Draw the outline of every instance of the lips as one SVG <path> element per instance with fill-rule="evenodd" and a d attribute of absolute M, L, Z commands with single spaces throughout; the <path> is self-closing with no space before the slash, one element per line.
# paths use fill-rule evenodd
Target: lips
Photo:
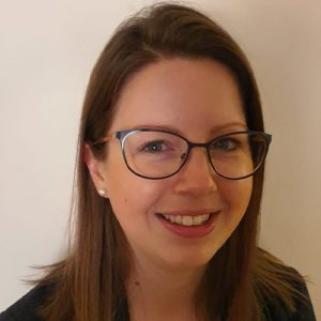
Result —
<path fill-rule="evenodd" d="M 186 226 L 197 226 L 202 225 L 208 221 L 211 216 L 211 214 L 196 215 L 192 216 L 188 216 L 184 215 L 185 216 L 177 215 L 171 215 L 159 213 L 156 214 L 164 219 L 165 219 L 173 224 L 181 225 Z"/>
<path fill-rule="evenodd" d="M 189 209 L 183 210 L 174 211 L 170 211 L 160 212 L 160 214 L 171 215 L 190 216 L 195 216 L 209 214 L 218 212 L 218 210 L 205 208 L 203 209 L 193 210 Z"/>
<path fill-rule="evenodd" d="M 156 213 L 156 215 L 160 216 L 161 217 L 172 223 L 175 223 L 179 225 L 189 226 L 193 226 L 204 225 L 204 222 L 206 222 L 211 218 L 212 214 L 216 214 L 220 211 L 208 209 L 200 209 L 198 210 L 189 210 L 169 211 Z"/>
<path fill-rule="evenodd" d="M 219 215 L 220 211 L 209 212 L 207 213 L 208 219 L 200 224 L 189 224 L 185 225 L 184 219 L 188 218 L 191 220 L 207 214 L 202 211 L 184 211 L 184 216 L 182 211 L 176 212 L 170 212 L 171 214 L 168 214 L 169 212 L 163 213 L 156 213 L 157 217 L 164 228 L 172 233 L 182 237 L 189 238 L 195 238 L 202 237 L 210 233 L 214 228 L 216 224 L 217 218 Z M 177 224 L 176 219 L 179 219 Z"/>

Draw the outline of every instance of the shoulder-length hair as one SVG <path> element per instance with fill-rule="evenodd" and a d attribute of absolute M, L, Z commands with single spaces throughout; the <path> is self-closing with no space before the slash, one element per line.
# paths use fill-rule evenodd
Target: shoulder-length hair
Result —
<path fill-rule="evenodd" d="M 36 284 L 53 286 L 46 304 L 40 311 L 46 320 L 51 321 L 73 320 L 78 321 L 118 321 L 118 311 L 123 307 L 126 300 L 125 282 L 128 269 L 128 262 L 125 237 L 113 213 L 110 202 L 97 194 L 83 157 L 85 143 L 97 141 L 107 133 L 111 123 L 115 104 L 128 78 L 149 64 L 176 57 L 191 59 L 211 59 L 224 65 L 234 77 L 239 89 L 248 128 L 253 130 L 264 131 L 263 118 L 259 93 L 253 73 L 248 61 L 240 48 L 230 35 L 211 19 L 194 8 L 176 4 L 162 3 L 144 9 L 121 24 L 103 50 L 91 74 L 83 106 L 78 144 L 78 153 L 74 186 L 74 231 L 66 258 L 55 264 L 46 267 L 46 275 Z M 253 190 L 247 210 L 242 220 L 230 237 L 210 261 L 197 295 L 197 303 L 201 320 L 255 321 L 263 320 L 263 302 L 268 297 L 276 297 L 290 312 L 295 309 L 294 294 L 300 295 L 288 280 L 301 280 L 298 274 L 285 266 L 277 259 L 257 246 L 257 239 L 264 174 L 264 165 L 255 174 L 253 180 Z M 105 159 L 105 149 L 98 146 L 91 149 L 97 159 Z"/>

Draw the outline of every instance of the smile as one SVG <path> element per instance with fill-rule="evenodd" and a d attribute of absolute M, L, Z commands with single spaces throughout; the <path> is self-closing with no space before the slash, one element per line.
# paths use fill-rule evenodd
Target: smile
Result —
<path fill-rule="evenodd" d="M 174 224 L 185 226 L 199 226 L 203 224 L 208 221 L 211 215 L 212 214 L 208 214 L 193 216 L 185 216 L 177 215 L 159 214 L 168 221 Z"/>
<path fill-rule="evenodd" d="M 203 237 L 211 233 L 215 226 L 221 211 L 217 211 L 206 214 L 196 215 L 182 215 L 176 214 L 174 215 L 170 214 L 156 213 L 157 218 L 163 227 L 170 232 L 178 236 L 186 238 L 198 238 Z"/>

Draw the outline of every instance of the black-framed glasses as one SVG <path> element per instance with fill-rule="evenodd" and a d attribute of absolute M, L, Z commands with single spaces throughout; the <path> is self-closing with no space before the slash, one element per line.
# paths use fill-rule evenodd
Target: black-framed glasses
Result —
<path fill-rule="evenodd" d="M 138 128 L 127 130 L 117 131 L 91 144 L 93 146 L 105 143 L 114 138 L 119 140 L 124 160 L 129 170 L 139 176 L 148 179 L 163 179 L 175 175 L 184 165 L 187 161 L 190 154 L 191 149 L 195 147 L 201 147 L 206 148 L 208 159 L 212 167 L 216 174 L 227 179 L 236 180 L 243 179 L 252 176 L 260 167 L 263 163 L 267 154 L 268 149 L 272 139 L 271 135 L 264 132 L 250 130 L 244 131 L 236 131 L 218 136 L 206 143 L 197 143 L 191 142 L 181 135 L 165 130 L 161 130 L 146 128 Z"/>

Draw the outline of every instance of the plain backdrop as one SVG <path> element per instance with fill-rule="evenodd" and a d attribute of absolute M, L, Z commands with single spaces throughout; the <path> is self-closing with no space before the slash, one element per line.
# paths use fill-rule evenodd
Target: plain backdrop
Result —
<path fill-rule="evenodd" d="M 54 0 L 0 0 L 0 23 L 0 266 L 0 310 L 4 309 L 29 290 L 30 286 L 25 285 L 20 279 L 31 277 L 36 272 L 30 266 L 52 263 L 63 253 L 66 243 L 67 220 L 69 214 L 79 118 L 86 85 L 93 65 L 114 29 L 124 18 L 154 1 L 122 0 L 115 1 Z M 317 316 L 321 318 L 321 108 L 321 2 L 310 0 L 193 0 L 185 3 L 194 5 L 208 14 L 230 32 L 246 53 L 255 71 L 262 99 L 267 131 L 274 136 L 267 162 L 266 181 L 262 209 L 260 244 L 311 280 L 308 286 Z"/>

